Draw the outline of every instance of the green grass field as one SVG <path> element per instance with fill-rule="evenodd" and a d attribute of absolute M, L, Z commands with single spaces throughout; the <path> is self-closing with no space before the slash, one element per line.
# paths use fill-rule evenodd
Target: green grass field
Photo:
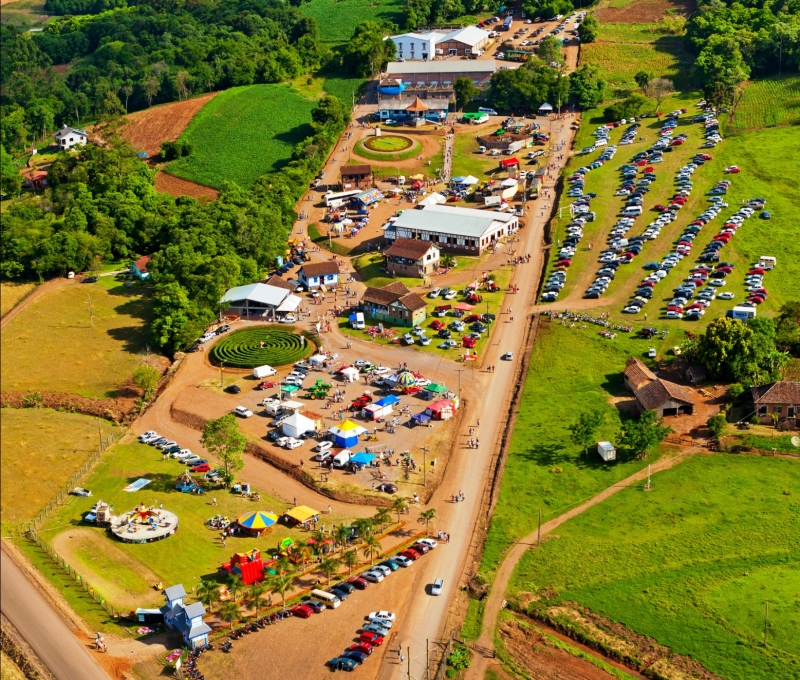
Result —
<path fill-rule="evenodd" d="M 478 145 L 475 133 L 462 133 L 455 136 L 452 169 L 452 176 L 472 175 L 482 181 L 488 180 L 490 175 L 499 170 L 499 159 L 477 153 Z"/>
<path fill-rule="evenodd" d="M 345 42 L 351 38 L 356 27 L 361 23 L 367 21 L 378 21 L 391 22 L 401 26 L 403 21 L 403 4 L 397 0 L 341 0 L 337 2 L 333 0 L 312 0 L 301 5 L 300 10 L 304 15 L 312 17 L 318 21 L 321 39 L 326 42 Z"/>
<path fill-rule="evenodd" d="M 40 0 L 17 0 L 14 2 L 3 5 L 2 15 L 0 15 L 0 20 L 3 25 L 14 26 L 20 28 L 25 28 L 33 26 L 40 26 L 45 23 L 51 17 L 45 12 L 44 2 Z"/>
<path fill-rule="evenodd" d="M 797 678 L 800 673 L 800 500 L 800 464 L 795 461 L 724 455 L 696 457 L 654 477 L 654 490 L 646 494 L 640 487 L 628 488 L 558 528 L 558 537 L 525 554 L 512 580 L 511 592 L 540 592 L 547 589 L 558 594 L 554 599 L 574 600 L 670 647 L 676 653 L 690 655 L 706 668 L 727 680 L 773 680 Z M 768 647 L 763 646 L 765 602 L 770 602 Z"/>
<path fill-rule="evenodd" d="M 99 430 L 106 437 L 113 433 L 118 435 L 122 432 L 107 421 L 82 415 L 43 409 L 6 409 L 2 410 L 0 429 L 2 444 L 2 475 L 6 482 L 0 488 L 0 507 L 4 532 L 31 520 L 46 506 L 99 447 Z"/>
<path fill-rule="evenodd" d="M 109 277 L 102 277 L 96 285 L 73 284 L 50 292 L 37 299 L 6 326 L 0 339 L 3 388 L 8 391 L 38 390 L 80 394 L 89 397 L 113 397 L 121 385 L 130 379 L 141 360 L 140 354 L 149 343 L 148 325 L 151 318 L 151 302 L 139 284 L 129 288 Z M 90 325 L 89 302 L 92 308 L 94 326 Z"/>
<path fill-rule="evenodd" d="M 421 153 L 422 148 L 421 144 L 416 140 L 412 140 L 413 142 L 412 146 L 406 150 L 395 152 L 394 153 L 388 150 L 381 150 L 377 151 L 369 149 L 365 144 L 363 139 L 354 145 L 353 152 L 356 156 L 372 160 L 390 162 L 405 160 L 416 156 Z M 354 163 L 360 162 L 357 159 L 353 159 Z M 366 139 L 377 139 L 370 137 Z"/>
<path fill-rule="evenodd" d="M 310 123 L 315 99 L 302 96 L 298 91 L 286 85 L 254 85 L 234 88 L 222 92 L 205 105 L 188 126 L 181 137 L 193 145 L 193 153 L 168 165 L 169 172 L 181 178 L 219 189 L 224 181 L 230 181 L 249 189 L 261 175 L 278 169 L 290 158 L 293 146 L 312 134 Z"/>
<path fill-rule="evenodd" d="M 751 129 L 800 124 L 800 77 L 796 74 L 753 80 L 745 88 L 742 98 L 737 107 L 733 121 L 728 127 L 732 133 Z"/>
<path fill-rule="evenodd" d="M 601 24 L 599 37 L 595 42 L 581 46 L 581 64 L 590 63 L 598 65 L 602 75 L 613 88 L 622 89 L 632 89 L 637 87 L 633 78 L 638 71 L 649 70 L 658 76 L 673 79 L 678 89 L 685 84 L 688 70 L 691 62 L 688 54 L 683 51 L 681 38 L 660 35 L 654 32 L 655 25 L 647 24 Z"/>
<path fill-rule="evenodd" d="M 590 326 L 586 329 L 572 329 L 542 320 L 540 325 L 508 454 L 508 458 L 479 573 L 487 579 L 491 578 L 504 552 L 513 541 L 536 529 L 540 508 L 544 521 L 552 519 L 640 469 L 647 461 L 629 460 L 619 453 L 616 463 L 606 464 L 592 451 L 587 458 L 580 448 L 570 443 L 568 428 L 582 410 L 597 409 L 605 414 L 605 421 L 596 439 L 615 441 L 621 422 L 619 411 L 608 401 L 610 397 L 623 394 L 622 373 L 626 359 L 632 355 L 642 357 L 648 344 L 623 334 L 611 342 L 599 336 L 597 327 Z"/>

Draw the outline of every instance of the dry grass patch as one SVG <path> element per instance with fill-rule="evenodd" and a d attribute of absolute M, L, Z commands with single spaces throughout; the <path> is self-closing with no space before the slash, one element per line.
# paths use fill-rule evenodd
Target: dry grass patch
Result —
<path fill-rule="evenodd" d="M 2 282 L 0 285 L 0 317 L 4 316 L 28 295 L 36 287 L 35 283 Z"/>

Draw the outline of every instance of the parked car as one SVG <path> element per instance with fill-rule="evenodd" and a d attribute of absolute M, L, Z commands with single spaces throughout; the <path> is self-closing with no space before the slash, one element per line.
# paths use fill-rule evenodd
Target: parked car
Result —
<path fill-rule="evenodd" d="M 292 610 L 293 615 L 302 618 L 309 618 L 315 613 L 313 608 L 305 604 L 294 607 Z"/>
<path fill-rule="evenodd" d="M 379 618 L 387 619 L 393 623 L 396 619 L 396 614 L 392 612 L 385 610 L 380 611 L 372 612 L 367 615 L 367 619 L 371 621 L 374 619 Z"/>
<path fill-rule="evenodd" d="M 234 411 L 237 416 L 247 418 L 254 416 L 253 412 L 244 406 L 237 406 Z"/>
<path fill-rule="evenodd" d="M 329 661 L 328 664 L 333 670 L 341 670 L 351 672 L 357 668 L 358 662 L 351 658 L 342 656 L 344 657 L 337 657 Z"/>
<path fill-rule="evenodd" d="M 225 391 L 231 394 L 238 394 L 241 392 L 241 388 L 237 385 L 229 385 L 229 386 L 225 388 Z"/>

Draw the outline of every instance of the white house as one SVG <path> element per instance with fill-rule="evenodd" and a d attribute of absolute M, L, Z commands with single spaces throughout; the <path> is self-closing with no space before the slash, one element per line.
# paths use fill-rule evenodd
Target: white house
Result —
<path fill-rule="evenodd" d="M 396 49 L 396 55 L 398 59 L 413 60 L 424 60 L 433 59 L 435 52 L 435 48 L 437 41 L 443 38 L 446 34 L 432 31 L 427 33 L 418 33 L 412 32 L 389 37 L 395 43 Z"/>
<path fill-rule="evenodd" d="M 182 584 L 164 589 L 166 603 L 160 610 L 164 617 L 165 623 L 168 629 L 181 632 L 185 643 L 191 649 L 208 645 L 208 635 L 212 630 L 203 620 L 206 610 L 201 602 L 185 605 L 184 600 L 186 593 Z"/>
<path fill-rule="evenodd" d="M 67 150 L 77 145 L 86 145 L 88 138 L 86 131 L 80 129 L 70 128 L 65 125 L 54 136 L 56 142 L 60 149 Z"/>
<path fill-rule="evenodd" d="M 331 286 L 337 285 L 339 273 L 338 265 L 331 260 L 330 262 L 310 263 L 302 265 L 298 272 L 298 279 L 300 283 L 310 289 L 318 287 L 322 285 Z"/>

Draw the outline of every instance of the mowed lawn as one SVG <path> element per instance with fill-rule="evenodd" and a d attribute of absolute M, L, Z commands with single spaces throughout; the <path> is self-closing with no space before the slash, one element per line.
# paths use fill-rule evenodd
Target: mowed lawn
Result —
<path fill-rule="evenodd" d="M 584 329 L 572 328 L 541 319 L 500 489 L 485 548 L 480 574 L 490 580 L 505 550 L 515 541 L 536 529 L 541 508 L 543 521 L 554 518 L 635 472 L 659 457 L 653 454 L 650 461 L 630 460 L 620 451 L 616 462 L 604 463 L 593 450 L 586 456 L 581 448 L 570 442 L 568 428 L 582 412 L 597 409 L 605 415 L 605 421 L 597 436 L 598 440 L 616 441 L 621 424 L 620 412 L 611 403 L 612 396 L 625 394 L 622 382 L 622 371 L 629 355 L 643 356 L 648 344 L 623 334 L 612 342 L 602 338 L 594 325 Z M 666 453 L 673 447 L 664 447 Z"/>
<path fill-rule="evenodd" d="M 526 553 L 512 578 L 511 593 L 553 591 L 553 600 L 573 600 L 657 640 L 679 654 L 687 654 L 726 680 L 787 680 L 800 676 L 800 467 L 798 461 L 722 454 L 695 457 L 653 477 L 654 489 L 646 494 L 640 486 L 626 489 L 558 528 L 557 537 Z M 764 647 L 765 603 L 769 602 L 768 645 Z"/>
<path fill-rule="evenodd" d="M 374 21 L 391 22 L 400 26 L 403 22 L 403 14 L 404 4 L 396 0 L 343 0 L 339 2 L 332 0 L 312 0 L 303 4 L 299 8 L 302 14 L 316 19 L 319 25 L 321 39 L 325 42 L 346 42 L 351 38 L 356 27 L 366 21 Z"/>
<path fill-rule="evenodd" d="M 219 189 L 225 181 L 233 182 L 246 189 L 250 188 L 261 175 L 279 169 L 290 157 L 294 146 L 313 133 L 310 126 L 311 112 L 315 105 L 315 98 L 302 96 L 298 91 L 287 85 L 253 85 L 233 88 L 219 94 L 204 106 L 191 122 L 181 137 L 193 146 L 192 154 L 168 164 L 168 172 L 184 179 Z"/>
<path fill-rule="evenodd" d="M 3 389 L 7 391 L 51 391 L 77 394 L 88 397 L 113 397 L 121 385 L 128 381 L 141 361 L 139 354 L 149 344 L 149 324 L 151 317 L 151 302 L 139 285 L 128 288 L 111 277 L 103 277 L 98 284 L 74 284 L 50 292 L 37 299 L 6 326 L 0 340 Z M 92 309 L 93 325 L 90 324 L 89 303 Z"/>
<path fill-rule="evenodd" d="M 457 134 L 454 141 L 454 146 L 452 170 L 452 176 L 472 175 L 482 181 L 487 181 L 492 174 L 499 171 L 499 162 L 501 158 L 478 153 L 479 144 L 476 138 L 477 131 Z M 527 156 L 528 148 L 517 153 L 517 157 Z M 532 170 L 536 167 L 531 165 Z"/>
<path fill-rule="evenodd" d="M 685 80 L 691 61 L 688 54 L 683 50 L 681 38 L 672 36 L 665 36 L 655 32 L 655 24 L 601 24 L 600 33 L 596 41 L 581 47 L 581 64 L 591 63 L 598 66 L 602 75 L 613 88 L 628 89 L 636 89 L 634 75 L 641 70 L 650 71 L 658 77 L 666 77 L 674 80 L 677 87 L 681 87 Z"/>
<path fill-rule="evenodd" d="M 2 410 L 0 421 L 0 438 L 2 442 L 2 474 L 4 482 L 0 488 L 0 508 L 4 530 L 30 521 L 46 506 L 99 447 L 99 432 L 106 438 L 111 434 L 117 435 L 121 432 L 107 421 L 82 415 L 43 409 L 7 409 Z"/>
<path fill-rule="evenodd" d="M 164 462 L 158 449 L 137 443 L 116 445 L 108 452 L 85 484 L 93 493 L 93 498 L 71 498 L 69 503 L 51 515 L 41 532 L 59 553 L 69 556 L 78 572 L 96 586 L 97 592 L 115 605 L 125 605 L 135 598 L 149 603 L 160 598 L 151 588 L 156 581 L 163 581 L 165 585 L 181 583 L 189 590 L 202 578 L 214 577 L 221 562 L 226 561 L 236 552 L 246 552 L 252 549 L 273 550 L 283 538 L 290 537 L 296 540 L 308 537 L 308 533 L 278 522 L 272 534 L 257 539 L 234 537 L 228 539 L 227 547 L 223 548 L 217 532 L 204 524 L 211 517 L 218 514 L 234 519 L 247 511 L 262 510 L 281 514 L 292 502 L 272 497 L 261 491 L 261 502 L 256 502 L 222 489 L 199 496 L 177 491 L 174 486 L 178 477 L 187 470 L 186 466 L 171 458 Z M 113 505 L 115 514 L 123 513 L 143 502 L 149 506 L 163 504 L 164 509 L 177 513 L 180 522 L 178 531 L 172 537 L 154 543 L 139 545 L 123 543 L 109 537 L 104 530 L 83 522 L 83 518 L 99 498 Z M 139 491 L 131 493 L 124 491 L 124 487 L 143 476 L 152 482 Z M 339 523 L 347 519 L 325 514 L 323 521 Z"/>
<path fill-rule="evenodd" d="M 800 123 L 800 77 L 797 73 L 754 80 L 748 83 L 729 127 L 731 132 L 783 125 Z"/>

